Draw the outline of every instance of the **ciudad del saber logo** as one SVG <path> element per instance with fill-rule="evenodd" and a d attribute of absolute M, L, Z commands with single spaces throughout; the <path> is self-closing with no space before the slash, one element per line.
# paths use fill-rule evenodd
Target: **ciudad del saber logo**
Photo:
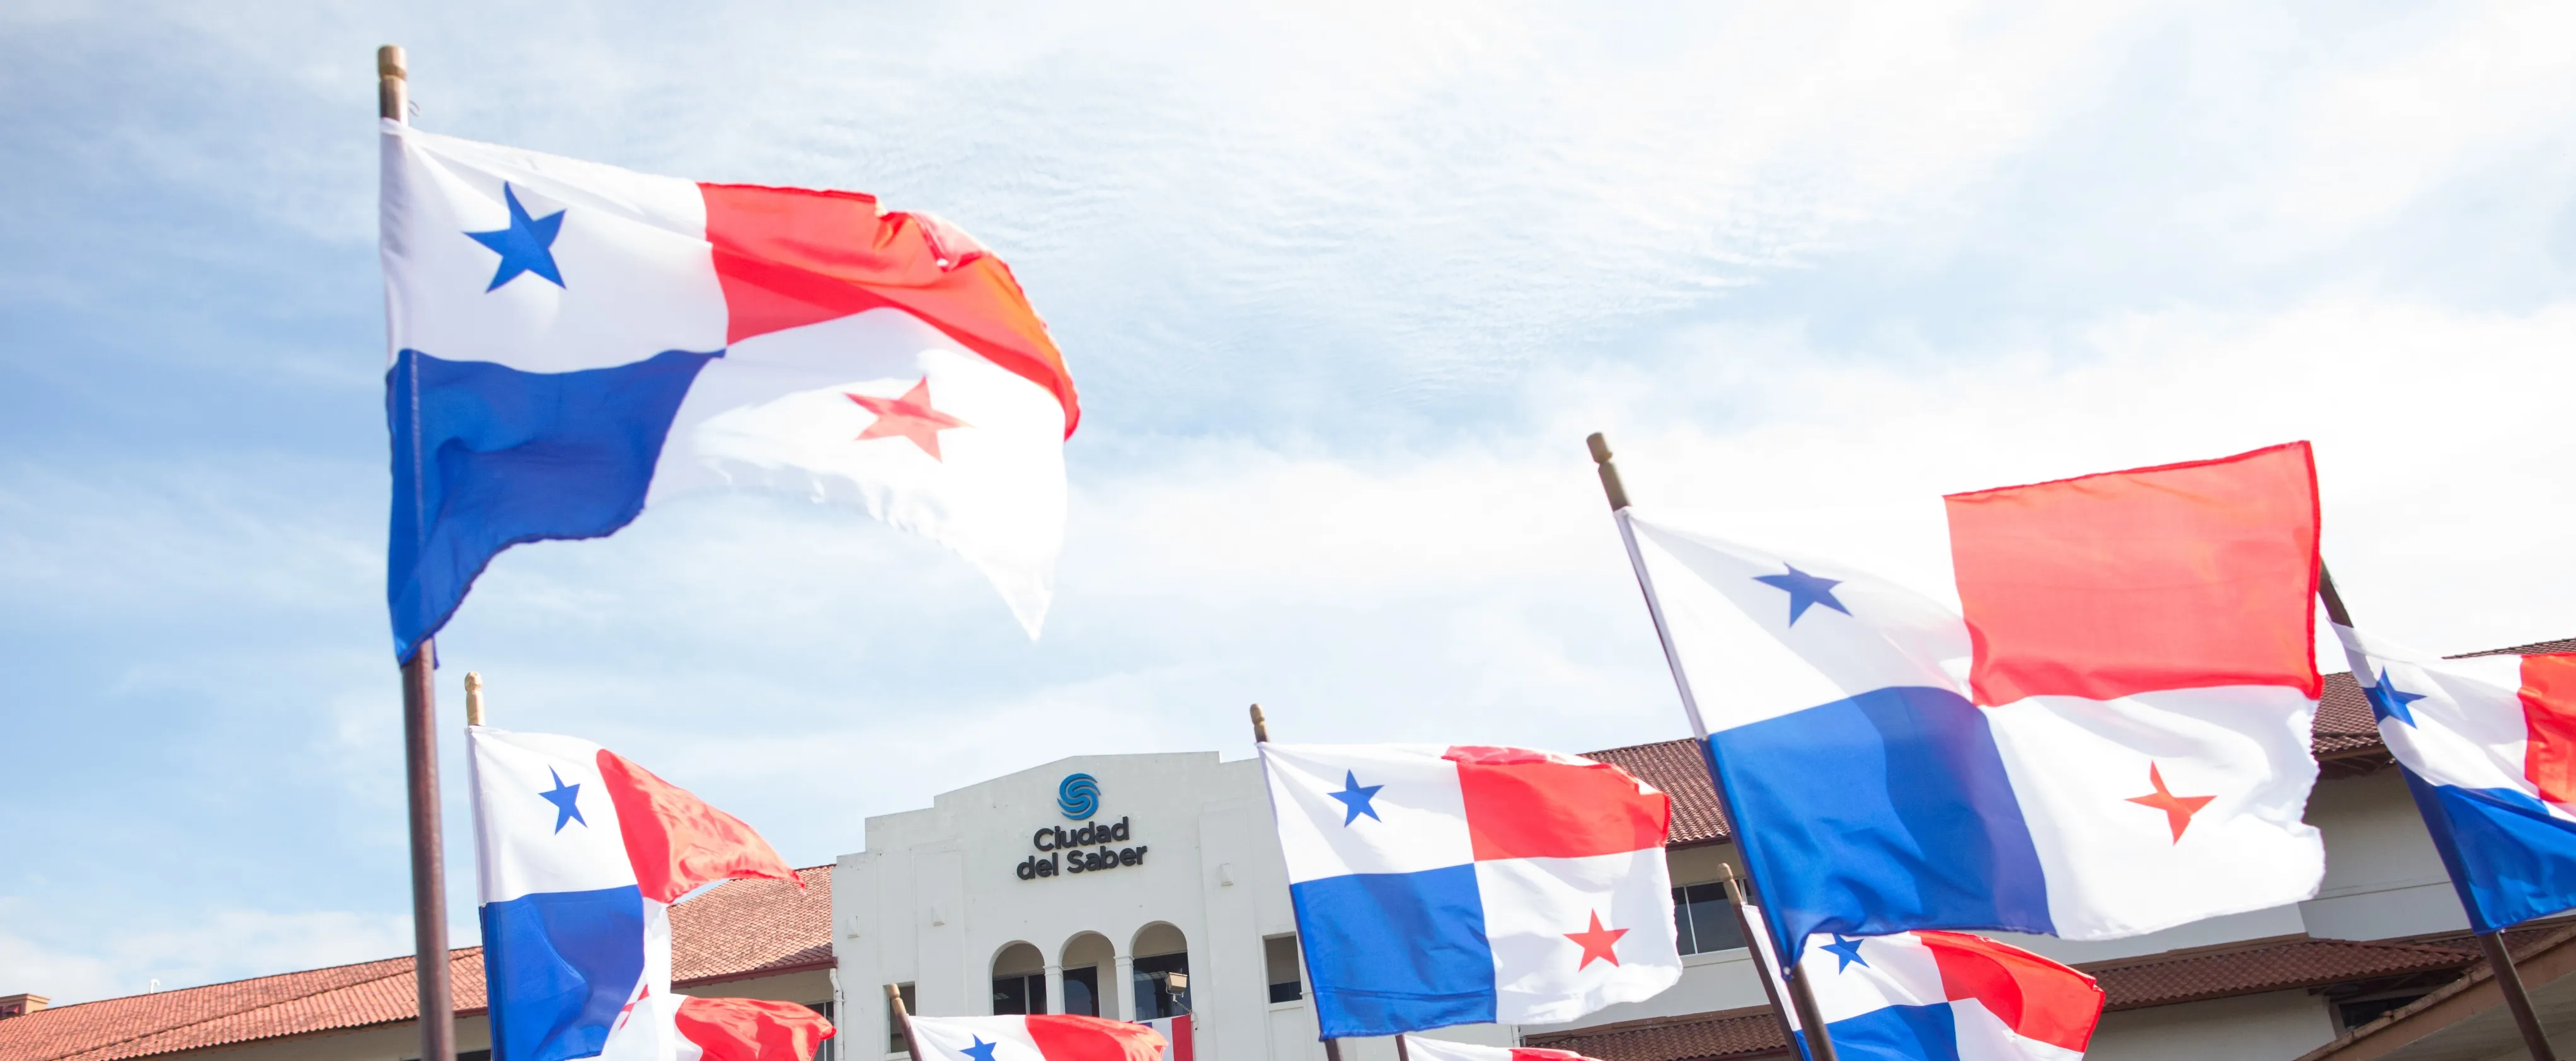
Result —
<path fill-rule="evenodd" d="M 1027 880 L 1142 865 L 1148 849 L 1145 845 L 1124 846 L 1131 838 L 1130 820 L 1123 816 L 1113 824 L 1090 820 L 1099 810 L 1100 788 L 1097 780 L 1085 772 L 1067 775 L 1058 787 L 1058 808 L 1067 819 L 1082 822 L 1078 827 L 1042 826 L 1032 834 L 1032 847 L 1039 853 L 1026 857 L 1015 869 L 1018 879 Z"/>

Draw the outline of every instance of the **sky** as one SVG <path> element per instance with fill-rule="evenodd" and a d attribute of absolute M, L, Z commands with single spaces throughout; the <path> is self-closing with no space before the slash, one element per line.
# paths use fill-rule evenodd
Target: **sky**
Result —
<path fill-rule="evenodd" d="M 485 675 L 496 725 L 593 738 L 749 821 L 799 866 L 864 848 L 866 816 L 926 806 L 936 793 L 1075 754 L 1250 749 L 1243 707 L 1259 701 L 1287 740 L 1503 743 L 1581 751 L 1687 735 L 1582 439 L 1606 431 L 1642 512 L 1928 584 L 1943 568 L 1939 494 L 2314 441 L 2323 493 L 2325 553 L 2359 621 L 2389 638 L 2451 653 L 2576 635 L 2570 395 L 2576 381 L 2576 10 L 2544 3 L 1909 5 L 1260 3 L 1199 5 L 68 3 L 0 6 L 0 853 L 0 988 L 78 1001 L 410 952 L 398 689 L 382 598 L 387 489 L 372 50 L 405 44 L 421 128 L 694 179 L 859 189 L 960 223 L 1011 264 L 1072 364 L 1086 416 L 1065 450 L 1073 502 L 1053 612 L 1033 644 L 973 568 L 926 541 L 798 498 L 722 494 L 656 510 L 610 540 L 520 547 L 497 560 L 440 640 L 451 933 L 475 939 L 461 740 L 463 672 Z"/>

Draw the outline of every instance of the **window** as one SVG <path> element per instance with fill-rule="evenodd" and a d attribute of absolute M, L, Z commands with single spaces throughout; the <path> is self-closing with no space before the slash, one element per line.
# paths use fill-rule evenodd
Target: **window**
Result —
<path fill-rule="evenodd" d="M 2343 1029 L 2349 1031 L 2360 1027 L 2420 999 L 2424 995 L 2408 993 L 2385 997 L 2341 1002 L 2337 1004 L 2337 1014 Z"/>
<path fill-rule="evenodd" d="M 893 999 L 889 998 L 886 1007 L 886 1017 L 889 1037 L 886 1052 L 890 1054 L 908 1053 L 908 1044 L 902 1019 L 897 1013 Z M 915 984 L 905 983 L 896 986 L 904 1012 L 910 1012 L 916 1005 Z"/>
<path fill-rule="evenodd" d="M 1098 967 L 1080 967 L 1062 969 L 1064 1000 L 1064 1013 L 1087 1016 L 1099 1016 Z"/>
<path fill-rule="evenodd" d="M 1723 884 L 1713 882 L 1673 888 L 1677 938 L 1681 954 L 1694 954 L 1745 947 L 1741 924 Z"/>
<path fill-rule="evenodd" d="M 1047 997 L 1044 973 L 993 978 L 993 1014 L 998 1015 L 1024 1015 L 1045 1013 Z"/>
<path fill-rule="evenodd" d="M 1297 935 L 1268 936 L 1263 940 L 1270 1002 L 1277 1003 L 1299 1001 L 1303 996 Z"/>
<path fill-rule="evenodd" d="M 1184 952 L 1135 958 L 1132 963 L 1132 988 L 1135 992 L 1137 1020 L 1144 1021 L 1176 1016 L 1190 1012 L 1187 956 Z"/>
<path fill-rule="evenodd" d="M 822 1016 L 827 1024 L 837 1028 L 837 1017 L 833 1000 L 827 998 L 821 1001 L 806 1003 L 807 1007 Z M 837 1061 L 840 1055 L 839 1038 L 837 1035 L 818 1044 L 812 1061 L 828 1057 Z"/>

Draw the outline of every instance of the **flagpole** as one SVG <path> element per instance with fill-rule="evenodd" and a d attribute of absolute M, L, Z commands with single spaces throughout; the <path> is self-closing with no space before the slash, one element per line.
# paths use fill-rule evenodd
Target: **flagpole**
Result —
<path fill-rule="evenodd" d="M 1659 598 L 1642 555 L 1632 523 L 1631 506 L 1604 434 L 1595 432 L 1586 441 L 1620 533 L 1704 763 L 1708 769 L 1718 813 L 1735 835 L 1738 852 L 1750 869 L 1752 862 L 1751 850 L 1743 843 L 1742 829 L 1729 808 L 1709 740 L 1709 732 L 1674 643 Z M 1809 1056 L 1815 1061 L 1837 1061 L 1837 1056 L 1809 983 L 1794 962 L 1781 970 L 1800 1024 L 1808 1034 Z M 1757 971 L 1768 975 L 1760 948 L 1752 948 Z M 1788 1045 L 1795 1051 L 1794 1035 Z"/>
<path fill-rule="evenodd" d="M 435 650 L 431 640 L 424 638 L 401 668 L 409 833 L 415 939 L 415 976 L 423 1061 L 449 1061 L 456 1056 L 453 1017 L 453 995 L 446 922 L 442 833 L 440 819 L 434 678 Z M 407 61 L 402 47 L 385 44 L 376 51 L 380 118 L 407 123 Z"/>
<path fill-rule="evenodd" d="M 897 1019 L 904 1037 L 907 1051 L 913 1061 L 927 1061 L 918 1046 L 912 1027 L 911 1015 L 901 999 L 899 985 L 889 983 L 885 988 L 890 1007 Z"/>
<path fill-rule="evenodd" d="M 2487 933 L 2474 933 L 2492 971 L 2493 978 L 2505 1000 L 2526 1047 L 2534 1061 L 2556 1061 L 2556 1056 L 2543 1031 L 2500 930 Z M 2332 624 L 2348 629 L 2356 628 L 2329 572 L 2320 559 L 2318 571 L 2318 594 Z M 2368 656 L 2347 642 L 2343 643 L 2356 686 L 2367 678 L 2370 670 Z"/>
<path fill-rule="evenodd" d="M 1754 919 L 1760 915 L 1747 912 L 1758 910 L 1751 901 L 1741 879 L 1734 874 L 1732 867 L 1720 863 L 1721 882 L 1734 910 L 1741 934 L 1745 937 L 1757 976 L 1761 980 L 1766 999 L 1771 1005 L 1784 1042 L 1794 1047 L 1797 1038 L 1788 1016 L 1789 1007 L 1779 995 L 1780 982 L 1774 975 L 1774 958 L 1769 952 L 1766 927 L 1756 925 Z"/>
<path fill-rule="evenodd" d="M 1256 703 L 1250 706 L 1249 715 L 1257 745 L 1267 743 L 1269 737 L 1267 732 L 1265 715 L 1260 705 Z M 1324 1045 L 1327 1061 L 1342 1061 L 1337 1038 L 1325 1037 L 1320 1040 Z M 1300 945 L 1302 950 L 1304 926 L 1300 925 Z M 1320 1010 L 1318 1001 L 1317 1015 L 1320 1020 Z M 1403 1048 L 1399 1038 L 1399 1053 Z"/>

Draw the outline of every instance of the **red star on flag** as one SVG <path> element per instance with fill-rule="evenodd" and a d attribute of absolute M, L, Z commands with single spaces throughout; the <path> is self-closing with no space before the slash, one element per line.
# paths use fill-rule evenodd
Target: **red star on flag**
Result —
<path fill-rule="evenodd" d="M 974 426 L 933 408 L 926 377 L 899 398 L 886 398 L 850 393 L 844 395 L 878 417 L 855 440 L 863 441 L 876 438 L 900 436 L 909 439 L 935 460 L 943 460 L 937 432 L 947 429 Z"/>
<path fill-rule="evenodd" d="M 2150 762 L 2150 780 L 2155 792 L 2149 795 L 2129 798 L 2128 802 L 2136 803 L 2163 811 L 2167 815 L 2174 842 L 2178 843 L 2195 813 L 2214 800 L 2215 796 L 2176 796 L 2171 793 L 2162 779 L 2157 764 Z"/>
<path fill-rule="evenodd" d="M 1577 943 L 1582 950 L 1582 957 L 1577 970 L 1587 967 L 1594 960 L 1606 960 L 1615 966 L 1620 964 L 1613 948 L 1618 939 L 1628 933 L 1628 929 L 1605 929 L 1598 914 L 1595 910 L 1591 913 L 1589 930 L 1582 932 L 1564 934 L 1567 938 Z"/>

